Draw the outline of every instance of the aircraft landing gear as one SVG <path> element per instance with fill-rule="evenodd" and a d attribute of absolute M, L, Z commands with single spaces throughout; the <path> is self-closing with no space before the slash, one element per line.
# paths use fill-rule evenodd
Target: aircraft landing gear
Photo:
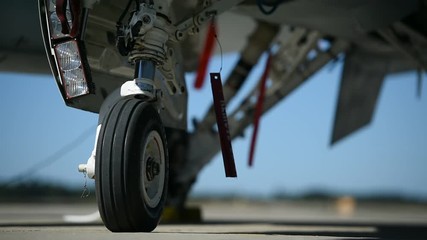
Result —
<path fill-rule="evenodd" d="M 105 225 L 108 229 L 114 232 L 151 232 L 157 225 L 161 215 L 166 198 L 168 178 L 168 170 L 169 164 L 165 130 L 156 109 L 152 104 L 133 98 L 119 100 L 106 114 L 100 131 L 97 145 L 95 170 L 96 174 L 96 189 L 99 211 Z"/>
<path fill-rule="evenodd" d="M 100 214 L 107 228 L 114 232 L 150 232 L 158 225 L 166 199 L 167 187 L 169 179 L 169 167 L 168 150 L 164 126 L 186 130 L 187 93 L 181 65 L 182 63 L 178 43 L 188 34 L 197 33 L 201 25 L 211 17 L 237 4 L 243 0 L 220 1 L 205 7 L 200 12 L 175 26 L 169 17 L 171 1 L 137 1 L 135 11 L 130 12 L 128 24 L 122 24 L 123 17 L 119 18 L 117 29 L 117 46 L 120 54 L 128 57 L 128 61 L 135 66 L 134 79 L 123 83 L 121 87 L 108 95 L 101 107 L 100 118 L 100 128 L 96 145 L 94 173 L 92 161 L 81 168 L 83 172 L 93 173 L 95 178 L 97 199 Z M 121 16 L 126 16 L 128 7 Z"/>

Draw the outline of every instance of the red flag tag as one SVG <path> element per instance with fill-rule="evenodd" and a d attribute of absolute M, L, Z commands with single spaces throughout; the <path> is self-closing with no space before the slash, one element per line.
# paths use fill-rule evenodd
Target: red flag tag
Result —
<path fill-rule="evenodd" d="M 222 85 L 220 73 L 210 73 L 211 84 L 212 88 L 213 97 L 217 123 L 219 134 L 224 165 L 226 177 L 237 177 L 237 175 L 232 147 L 230 134 L 227 115 L 226 112 L 225 104 Z"/>

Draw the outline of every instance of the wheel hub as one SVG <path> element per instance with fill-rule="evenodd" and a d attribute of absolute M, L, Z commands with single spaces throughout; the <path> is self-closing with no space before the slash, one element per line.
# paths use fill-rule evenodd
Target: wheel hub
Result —
<path fill-rule="evenodd" d="M 148 181 L 152 181 L 158 174 L 159 176 L 160 170 L 160 164 L 156 162 L 154 158 L 150 156 L 147 160 L 146 163 L 146 176 L 148 180 Z"/>
<path fill-rule="evenodd" d="M 160 135 L 157 131 L 154 130 L 149 133 L 147 137 L 143 149 L 142 147 L 143 155 L 141 160 L 142 162 L 143 169 L 141 169 L 141 176 L 143 176 L 141 180 L 141 191 L 142 195 L 146 202 L 148 206 L 153 208 L 157 206 L 161 199 L 164 188 L 165 180 L 165 156 L 164 152 L 163 141 Z"/>

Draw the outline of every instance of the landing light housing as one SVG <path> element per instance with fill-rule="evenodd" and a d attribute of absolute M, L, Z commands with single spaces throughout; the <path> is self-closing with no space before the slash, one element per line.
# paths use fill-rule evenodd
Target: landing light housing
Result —
<path fill-rule="evenodd" d="M 85 24 L 81 24 L 79 34 L 72 36 L 67 32 L 73 27 L 73 21 L 84 23 L 87 18 L 84 11 L 78 16 L 73 16 L 70 6 L 70 1 L 77 1 L 75 0 L 68 0 L 65 12 L 66 20 L 65 25 L 61 23 L 60 19 L 56 10 L 56 0 L 40 0 L 39 3 L 40 16 L 42 31 L 49 62 L 53 73 L 56 79 L 64 99 L 67 100 L 86 95 L 92 93 L 91 85 L 91 76 L 83 39 L 82 34 Z M 63 31 L 64 26 L 68 28 L 67 31 Z"/>

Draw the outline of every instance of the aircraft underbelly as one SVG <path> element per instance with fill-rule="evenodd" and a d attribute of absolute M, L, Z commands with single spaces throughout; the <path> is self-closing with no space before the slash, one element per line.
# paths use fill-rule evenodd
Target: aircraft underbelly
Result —
<path fill-rule="evenodd" d="M 324 0 L 320 1 L 306 0 L 296 0 L 286 2 L 278 7 L 271 15 L 266 15 L 261 12 L 257 5 L 243 5 L 236 9 L 235 11 L 241 14 L 252 16 L 259 19 L 280 24 L 285 24 L 308 28 L 313 30 L 317 30 L 324 33 L 349 39 L 353 39 L 358 36 L 374 30 L 388 25 L 407 16 L 415 11 L 419 6 L 418 0 Z"/>

